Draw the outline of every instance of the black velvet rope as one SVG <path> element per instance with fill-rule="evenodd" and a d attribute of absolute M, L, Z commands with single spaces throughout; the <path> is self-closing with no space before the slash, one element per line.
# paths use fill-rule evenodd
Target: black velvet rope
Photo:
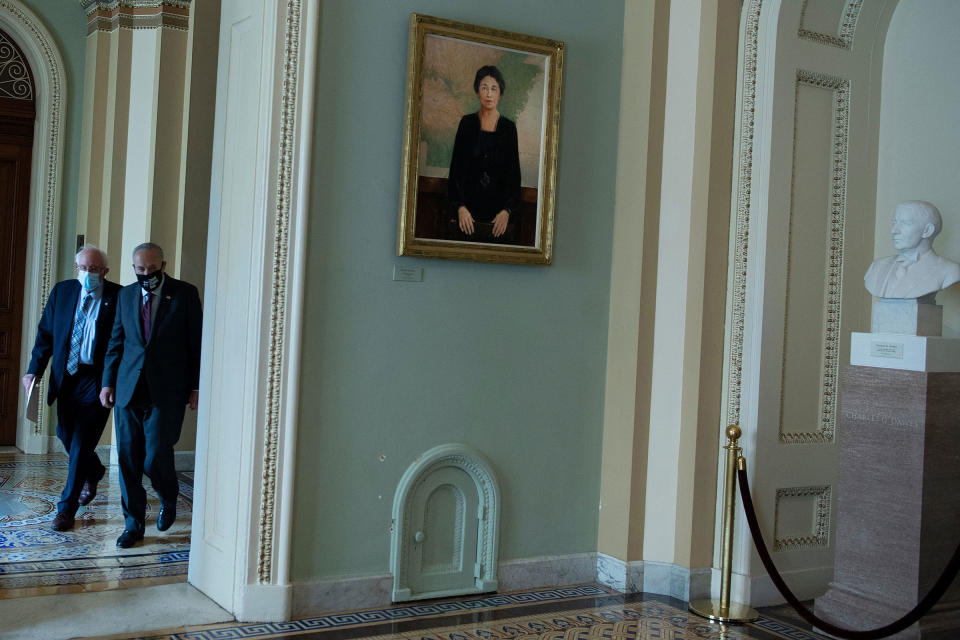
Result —
<path fill-rule="evenodd" d="M 915 623 L 930 610 L 935 603 L 942 597 L 960 570 L 960 547 L 959 545 L 941 575 L 925 597 L 909 612 L 901 618 L 887 625 L 871 630 L 854 630 L 838 627 L 818 617 L 804 606 L 791 591 L 776 568 L 763 540 L 752 501 L 746 471 L 740 468 L 738 475 L 741 496 L 745 513 L 755 545 L 765 568 L 780 593 L 800 616 L 818 629 L 838 637 L 853 640 L 872 640 L 886 637 L 903 630 Z"/>

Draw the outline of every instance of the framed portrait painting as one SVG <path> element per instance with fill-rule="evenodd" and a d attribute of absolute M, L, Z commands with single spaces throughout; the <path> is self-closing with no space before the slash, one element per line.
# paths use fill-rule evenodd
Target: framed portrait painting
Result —
<path fill-rule="evenodd" d="M 398 255 L 493 262 L 548 265 L 552 262 L 557 155 L 564 43 L 412 13 L 410 22 L 403 145 L 403 171 L 398 231 Z"/>

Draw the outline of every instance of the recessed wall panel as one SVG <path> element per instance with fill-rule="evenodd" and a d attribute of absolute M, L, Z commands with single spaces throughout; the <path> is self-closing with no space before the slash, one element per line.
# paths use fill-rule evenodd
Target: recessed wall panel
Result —
<path fill-rule="evenodd" d="M 846 188 L 848 85 L 842 79 L 800 71 L 797 76 L 795 113 L 794 152 L 787 259 L 787 274 L 783 345 L 784 350 L 781 393 L 780 440 L 789 443 L 831 442 L 834 438 L 836 406 L 844 219 L 846 207 Z"/>

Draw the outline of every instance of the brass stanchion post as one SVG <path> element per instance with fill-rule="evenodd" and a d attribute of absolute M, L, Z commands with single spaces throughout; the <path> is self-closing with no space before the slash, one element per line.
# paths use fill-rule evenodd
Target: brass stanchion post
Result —
<path fill-rule="evenodd" d="M 735 508 L 736 502 L 736 476 L 738 464 L 745 460 L 739 456 L 741 449 L 737 444 L 742 432 L 738 425 L 729 425 L 726 430 L 728 441 L 724 448 L 727 452 L 726 460 L 721 557 L 721 582 L 720 599 L 704 599 L 691 602 L 689 608 L 691 612 L 716 622 L 727 623 L 752 622 L 759 617 L 758 611 L 746 605 L 730 601 Z"/>

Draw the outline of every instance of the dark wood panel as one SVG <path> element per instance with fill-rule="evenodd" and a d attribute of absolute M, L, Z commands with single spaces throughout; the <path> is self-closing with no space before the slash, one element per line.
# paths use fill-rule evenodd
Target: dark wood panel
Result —
<path fill-rule="evenodd" d="M 11 377 L 8 370 L 0 370 L 0 421 L 15 421 L 15 412 L 10 412 L 7 407 L 11 406 L 10 399 L 11 395 L 14 399 L 14 403 L 17 396 L 17 390 L 15 386 L 11 387 L 10 382 Z M 13 393 L 9 393 L 12 389 Z"/>
<path fill-rule="evenodd" d="M 0 271 L 4 274 L 10 274 L 14 267 L 13 262 L 16 258 L 16 244 L 19 240 L 17 232 L 20 223 L 16 211 L 16 199 L 7 196 L 15 193 L 18 168 L 18 158 L 5 157 L 0 149 Z M 21 282 L 15 282 L 13 277 L 0 278 L 0 313 L 10 313 L 14 311 L 14 289 L 23 287 Z"/>
<path fill-rule="evenodd" d="M 3 344 L 0 354 L 0 445 L 14 445 L 16 440 L 16 409 L 19 391 L 21 332 L 23 313 L 24 288 L 32 143 L 19 134 L 10 136 L 3 135 L 4 126 L 0 126 L 0 334 Z"/>

